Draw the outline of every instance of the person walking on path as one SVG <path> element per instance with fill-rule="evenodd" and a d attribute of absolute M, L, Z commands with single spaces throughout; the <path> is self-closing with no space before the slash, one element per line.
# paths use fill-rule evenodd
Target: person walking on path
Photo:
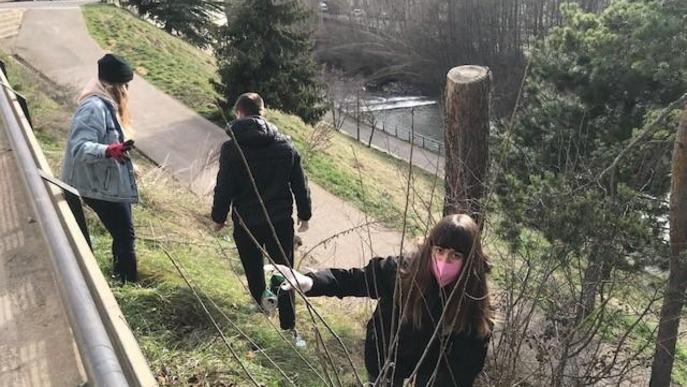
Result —
<path fill-rule="evenodd" d="M 229 212 L 232 206 L 233 236 L 246 276 L 250 293 L 259 306 L 266 311 L 270 310 L 265 281 L 263 247 L 274 261 L 289 267 L 293 266 L 294 241 L 293 202 L 295 198 L 300 233 L 306 231 L 311 217 L 311 199 L 306 177 L 302 168 L 300 156 L 293 144 L 272 125 L 263 118 L 264 106 L 262 98 L 257 93 L 245 93 L 238 98 L 234 108 L 237 119 L 228 125 L 227 132 L 236 142 L 231 139 L 222 144 L 211 216 L 217 232 L 224 227 Z M 277 301 L 281 329 L 290 331 L 295 345 L 302 347 L 306 344 L 295 328 L 294 291 L 278 291 Z M 250 169 L 246 170 L 240 151 L 244 155 Z M 251 175 L 255 182 L 259 195 L 254 191 Z M 263 204 L 267 211 L 267 219 L 263 209 Z M 274 228 L 274 236 L 270 223 Z"/>
<path fill-rule="evenodd" d="M 428 237 L 411 257 L 373 258 L 364 268 L 342 269 L 326 269 L 304 275 L 280 265 L 272 269 L 281 272 L 286 279 L 280 287 L 285 290 L 298 286 L 306 296 L 367 297 L 380 300 L 368 323 L 365 344 L 365 363 L 370 381 L 379 386 L 403 386 L 408 378 L 414 377 L 415 386 L 471 386 L 483 367 L 493 326 L 493 317 L 486 277 L 490 270 L 490 262 L 482 249 L 479 237 L 479 226 L 467 215 L 447 215 L 432 229 Z"/>
<path fill-rule="evenodd" d="M 65 152 L 62 176 L 65 182 L 77 189 L 84 202 L 93 209 L 112 237 L 113 274 L 125 282 L 135 282 L 137 278 L 137 264 L 135 250 L 135 237 L 131 206 L 138 201 L 138 191 L 132 162 L 128 156 L 128 151 L 133 147 L 133 141 L 126 140 L 122 128 L 129 126 L 128 91 L 128 84 L 133 78 L 133 70 L 123 59 L 111 54 L 105 54 L 98 62 L 98 78 L 92 80 L 86 85 L 77 101 L 79 105 L 74 115 Z M 81 206 L 72 196 L 69 207 Z"/>

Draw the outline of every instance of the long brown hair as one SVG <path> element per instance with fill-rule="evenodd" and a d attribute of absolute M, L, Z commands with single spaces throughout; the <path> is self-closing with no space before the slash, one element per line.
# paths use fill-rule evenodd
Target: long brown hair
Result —
<path fill-rule="evenodd" d="M 442 289 L 440 293 L 445 291 L 446 299 L 442 298 L 443 302 L 449 301 L 445 306 L 446 314 L 442 323 L 443 327 L 442 331 L 456 333 L 467 332 L 482 337 L 490 335 L 493 324 L 493 313 L 491 306 L 486 275 L 491 271 L 488 256 L 483 252 L 480 240 L 480 228 L 470 216 L 463 214 L 447 215 L 434 226 L 426 239 L 422 242 L 417 251 L 400 274 L 401 295 L 397 295 L 397 302 L 406 308 L 402 313 L 404 321 L 411 322 L 417 330 L 426 322 L 426 297 L 432 297 L 429 293 L 434 280 L 430 267 L 432 256 L 432 246 L 439 246 L 453 249 L 463 255 L 464 262 L 460 276 L 454 287 Z"/>
<path fill-rule="evenodd" d="M 111 84 L 101 80 L 101 82 L 105 87 L 116 103 L 120 122 L 121 126 L 128 128 L 130 124 L 130 114 L 128 106 L 129 97 L 128 90 L 128 84 L 124 83 L 117 83 Z"/>

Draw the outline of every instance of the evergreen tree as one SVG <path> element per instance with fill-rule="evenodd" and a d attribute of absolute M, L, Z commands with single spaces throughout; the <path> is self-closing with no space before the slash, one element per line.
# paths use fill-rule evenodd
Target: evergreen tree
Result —
<path fill-rule="evenodd" d="M 632 141 L 637 132 L 666 107 L 687 91 L 687 31 L 684 26 L 685 9 L 667 7 L 668 2 L 623 0 L 615 2 L 601 14 L 586 13 L 573 3 L 563 7 L 563 26 L 554 29 L 541 46 L 532 51 L 531 70 L 524 92 L 523 104 L 513 128 L 512 138 L 518 152 L 506 155 L 505 172 L 498 177 L 504 194 L 500 196 L 512 221 L 542 230 L 549 240 L 562 241 L 574 246 L 589 246 L 590 239 L 615 252 L 602 252 L 605 259 L 616 256 L 618 263 L 625 262 L 629 246 L 643 245 L 641 236 L 658 236 L 667 210 L 661 199 L 668 192 L 672 134 L 676 125 L 679 109 L 646 141 L 631 150 L 618 167 L 612 182 L 609 173 L 599 177 L 613 162 L 614 158 Z M 608 243 L 608 233 L 622 231 L 629 240 Z M 505 194 L 511 190 L 527 193 L 520 199 L 528 197 L 531 201 L 526 209 L 521 206 L 528 200 L 517 202 L 516 195 Z M 570 200 L 559 200 L 569 196 Z"/>
<path fill-rule="evenodd" d="M 243 0 L 233 8 L 235 13 L 227 25 L 221 28 L 215 50 L 221 83 L 214 85 L 229 107 L 243 93 L 251 91 L 259 93 L 269 107 L 298 115 L 307 123 L 316 123 L 325 113 L 325 87 L 317 78 L 317 67 L 311 56 L 313 45 L 311 37 L 312 32 L 309 28 L 310 12 L 303 7 L 299 0 L 288 0 L 277 3 L 270 0 Z"/>
<path fill-rule="evenodd" d="M 495 158 L 501 160 L 495 180 L 502 217 L 497 227 L 514 251 L 524 251 L 533 229 L 552 248 L 542 253 L 541 260 L 554 259 L 560 266 L 559 273 L 578 275 L 568 291 L 557 291 L 555 301 L 547 305 L 546 315 L 553 321 L 561 321 L 568 331 L 564 331 L 559 362 L 554 371 L 554 386 L 568 383 L 568 353 L 581 353 L 580 345 L 588 342 L 569 332 L 595 315 L 603 325 L 611 325 L 615 310 L 598 301 L 612 298 L 613 286 L 632 273 L 641 273 L 647 265 L 665 268 L 669 254 L 665 236 L 667 208 L 666 196 L 670 185 L 670 156 L 680 106 L 674 105 L 687 90 L 687 30 L 684 26 L 687 10 L 679 1 L 617 0 L 599 14 L 585 12 L 572 3 L 562 6 L 563 20 L 531 54 L 530 70 L 520 109 L 512 127 L 504 124 L 495 139 L 503 149 Z M 666 111 L 670 112 L 642 141 L 634 142 L 637 135 Z M 621 153 L 625 156 L 615 165 L 614 160 Z"/>
<path fill-rule="evenodd" d="M 506 164 L 508 171 L 500 176 L 502 187 L 518 191 L 526 190 L 533 203 L 527 210 L 514 202 L 514 195 L 501 196 L 504 205 L 513 206 L 511 220 L 534 227 L 547 234 L 548 239 L 562 241 L 575 246 L 592 246 L 596 251 L 581 255 L 598 254 L 598 245 L 615 251 L 600 254 L 607 260 L 615 256 L 618 263 L 625 262 L 628 246 L 637 246 L 642 237 L 660 234 L 661 219 L 667 212 L 665 204 L 655 199 L 664 197 L 669 187 L 670 133 L 674 132 L 676 114 L 649 140 L 635 148 L 618 167 L 614 181 L 599 176 L 633 138 L 634 134 L 687 89 L 687 35 L 679 12 L 670 12 L 658 1 L 617 1 L 601 14 L 585 13 L 572 3 L 563 7 L 564 21 L 532 54 L 532 71 L 525 90 L 523 107 L 513 129 L 518 151 Z M 612 246 L 608 233 L 620 231 L 629 239 Z M 537 216 L 525 216 L 533 209 L 537 209 Z M 559 201 L 567 195 L 571 196 L 569 201 Z M 572 208 L 577 204 L 587 209 Z M 549 203 L 540 198 L 551 198 Z"/>
<path fill-rule="evenodd" d="M 165 31 L 171 34 L 179 36 L 191 43 L 202 48 L 208 47 L 212 42 L 215 28 L 214 19 L 222 14 L 224 5 L 222 0 L 185 0 L 181 1 L 167 0 L 129 0 L 128 5 L 134 8 L 139 15 L 147 17 L 160 24 Z"/>

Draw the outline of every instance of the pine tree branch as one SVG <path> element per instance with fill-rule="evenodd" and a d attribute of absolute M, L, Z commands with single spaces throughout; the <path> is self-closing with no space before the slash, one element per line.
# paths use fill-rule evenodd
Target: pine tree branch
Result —
<path fill-rule="evenodd" d="M 642 140 L 659 128 L 659 125 L 664 122 L 670 113 L 674 110 L 680 107 L 687 102 L 687 92 L 679 98 L 669 104 L 661 113 L 658 117 L 644 127 L 642 131 L 618 154 L 610 166 L 601 172 L 598 178 L 600 182 L 607 173 L 612 172 L 611 181 L 615 180 L 615 173 L 617 166 L 631 149 Z"/>

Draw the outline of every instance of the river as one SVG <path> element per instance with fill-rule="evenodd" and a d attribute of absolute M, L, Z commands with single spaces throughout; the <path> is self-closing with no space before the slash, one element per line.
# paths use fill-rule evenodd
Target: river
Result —
<path fill-rule="evenodd" d="M 389 133 L 398 133 L 398 137 L 407 138 L 413 126 L 416 133 L 443 142 L 443 126 L 439 106 L 436 100 L 421 96 L 400 96 L 384 97 L 371 94 L 365 96 L 361 111 L 371 113 L 374 117 L 377 127 L 382 128 Z"/>

